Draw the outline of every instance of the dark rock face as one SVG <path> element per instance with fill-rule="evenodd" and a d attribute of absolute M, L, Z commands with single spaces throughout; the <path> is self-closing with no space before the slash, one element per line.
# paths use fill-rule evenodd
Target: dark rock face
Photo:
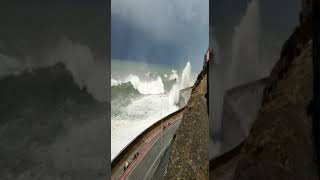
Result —
<path fill-rule="evenodd" d="M 293 60 L 286 73 L 286 77 L 280 80 L 275 83 L 276 87 L 268 94 L 268 101 L 264 102 L 260 110 L 258 118 L 254 125 L 250 134 L 242 150 L 241 157 L 237 166 L 234 179 L 318 179 L 317 168 L 314 159 L 314 150 L 312 136 L 312 121 L 311 117 L 307 115 L 307 108 L 309 103 L 312 98 L 312 67 L 311 42 L 309 42 L 299 56 Z"/>
<path fill-rule="evenodd" d="M 239 145 L 240 150 L 232 152 L 231 156 L 225 162 L 215 163 L 215 168 L 210 170 L 210 179 L 219 179 L 221 176 L 224 179 L 237 179 L 241 180 L 254 179 L 270 180 L 285 179 L 319 179 L 318 170 L 315 160 L 315 153 L 312 134 L 312 119 L 310 111 L 310 102 L 313 97 L 313 77 L 312 54 L 312 24 L 311 11 L 306 3 L 303 12 L 304 18 L 284 45 L 279 60 L 273 69 L 270 76 L 271 81 L 266 87 L 264 93 L 263 102 L 259 112 L 258 117 L 253 126 L 248 137 L 240 147 Z M 312 1 L 304 1 L 307 3 Z"/>
<path fill-rule="evenodd" d="M 207 75 L 206 70 L 200 73 L 192 91 L 191 95 L 186 107 L 179 129 L 177 130 L 175 139 L 172 142 L 170 149 L 170 153 L 169 162 L 165 172 L 165 176 L 164 179 L 208 179 L 208 140 L 209 136 L 208 123 L 209 123 L 208 118 L 207 108 L 205 95 L 207 91 Z"/>
<path fill-rule="evenodd" d="M 282 50 L 280 59 L 274 68 L 271 74 L 272 81 L 265 90 L 264 100 L 257 119 L 242 149 L 233 179 L 318 179 L 317 167 L 315 161 L 315 156 L 312 133 L 312 119 L 307 112 L 309 104 L 313 96 L 312 51 L 311 28 L 311 19 L 302 22 L 300 26 L 296 28 L 293 34 L 285 44 Z"/>
<path fill-rule="evenodd" d="M 310 19 L 312 16 L 312 8 L 313 0 L 302 0 L 302 11 L 300 15 L 301 17 L 300 21 L 302 22 L 310 20 Z"/>

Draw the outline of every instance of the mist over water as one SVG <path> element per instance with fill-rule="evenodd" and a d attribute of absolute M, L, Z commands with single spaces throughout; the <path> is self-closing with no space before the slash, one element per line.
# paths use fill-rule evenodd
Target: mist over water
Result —
<path fill-rule="evenodd" d="M 247 6 L 247 11 L 245 15 L 242 19 L 239 25 L 235 28 L 232 41 L 232 56 L 230 68 L 230 79 L 228 80 L 229 84 L 228 89 L 233 87 L 252 80 L 257 79 L 261 77 L 261 70 L 262 68 L 260 62 L 260 24 L 259 5 L 259 1 L 254 0 Z"/>
<path fill-rule="evenodd" d="M 260 51 L 260 24 L 259 3 L 257 0 L 253 0 L 248 4 L 245 15 L 241 19 L 239 24 L 235 28 L 232 37 L 232 52 L 231 59 L 226 59 L 225 57 L 215 56 L 217 63 L 213 67 L 212 71 L 213 75 L 214 88 L 213 93 L 214 101 L 213 106 L 213 110 L 210 115 L 213 120 L 210 124 L 210 154 L 209 152 L 210 159 L 216 156 L 220 153 L 221 139 L 221 127 L 223 104 L 223 100 L 226 90 L 247 82 L 263 77 L 265 75 L 260 74 L 261 70 L 259 53 Z M 216 51 L 219 49 L 213 49 Z M 215 53 L 219 55 L 219 52 Z"/>

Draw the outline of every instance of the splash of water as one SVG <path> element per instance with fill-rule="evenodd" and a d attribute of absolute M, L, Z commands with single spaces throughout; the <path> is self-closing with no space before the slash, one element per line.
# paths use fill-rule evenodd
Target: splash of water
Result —
<path fill-rule="evenodd" d="M 146 95 L 155 94 L 160 94 L 164 93 L 164 85 L 160 76 L 158 76 L 156 80 L 146 81 L 142 81 L 138 76 L 130 74 L 126 80 L 126 82 L 131 82 L 131 83 L 135 89 L 139 91 L 139 93 Z"/>
<path fill-rule="evenodd" d="M 191 77 L 191 66 L 190 62 L 187 62 L 187 63 L 184 69 L 183 69 L 180 87 L 180 89 L 182 89 L 192 86 Z"/>
<path fill-rule="evenodd" d="M 213 110 L 210 114 L 214 120 L 210 124 L 210 149 L 212 149 L 209 154 L 210 159 L 220 154 L 221 140 L 221 130 L 222 120 L 223 100 L 226 90 L 241 84 L 260 78 L 260 63 L 259 59 L 260 53 L 259 41 L 260 35 L 260 24 L 259 3 L 257 0 L 253 0 L 248 4 L 245 15 L 242 18 L 238 26 L 236 26 L 232 39 L 232 53 L 231 62 L 226 59 L 224 59 L 214 66 L 213 78 L 215 83 L 213 94 L 214 99 Z"/>
<path fill-rule="evenodd" d="M 235 29 L 232 41 L 232 60 L 230 68 L 229 81 L 229 89 L 240 84 L 257 79 L 261 77 L 261 68 L 259 59 L 260 51 L 260 40 L 259 42 L 260 34 L 260 24 L 259 5 L 258 1 L 254 0 L 248 5 L 245 16 L 242 19 L 240 23 Z"/>
<path fill-rule="evenodd" d="M 172 87 L 169 94 L 169 103 L 173 105 L 177 105 L 179 103 L 179 99 L 180 91 L 181 90 L 188 87 L 192 86 L 193 82 L 191 79 L 191 66 L 190 62 L 187 62 L 187 63 L 183 70 L 181 77 L 181 81 L 176 82 Z"/>
<path fill-rule="evenodd" d="M 0 77 L 17 74 L 22 72 L 26 70 L 30 72 L 36 68 L 51 66 L 59 62 L 65 64 L 67 69 L 71 72 L 75 82 L 80 88 L 86 87 L 88 92 L 96 99 L 99 101 L 106 101 L 106 92 L 108 84 L 106 82 L 106 71 L 105 66 L 98 64 L 90 48 L 85 45 L 80 43 L 74 42 L 66 38 L 62 38 L 58 42 L 54 48 L 50 48 L 47 53 L 43 58 L 41 62 L 36 61 L 31 57 L 25 57 L 25 59 L 17 59 L 0 54 L 0 68 L 1 72 Z"/>
<path fill-rule="evenodd" d="M 180 91 L 177 84 L 174 84 L 171 89 L 169 93 L 169 104 L 173 105 L 177 105 L 179 102 L 179 91 Z"/>
<path fill-rule="evenodd" d="M 175 71 L 174 68 L 171 72 L 173 73 L 169 76 L 169 80 L 174 80 L 174 78 L 177 82 L 179 79 L 176 69 Z"/>

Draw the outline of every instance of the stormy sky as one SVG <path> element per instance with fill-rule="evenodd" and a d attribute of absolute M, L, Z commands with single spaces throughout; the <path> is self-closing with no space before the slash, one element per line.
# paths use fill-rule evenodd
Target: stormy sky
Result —
<path fill-rule="evenodd" d="M 117 0 L 112 2 L 111 10 L 112 28 L 111 32 L 112 36 L 112 58 L 121 59 L 131 59 L 155 63 L 178 64 L 186 61 L 186 59 L 191 59 L 192 64 L 202 65 L 202 58 L 204 53 L 208 46 L 208 40 L 209 4 L 208 0 L 200 0 L 196 1 L 190 0 L 139 0 L 135 1 L 127 0 Z"/>
<path fill-rule="evenodd" d="M 110 40 L 108 34 L 110 30 L 107 25 L 110 21 L 105 0 L 93 0 L 89 1 L 85 0 L 55 0 L 47 1 L 35 0 L 29 1 L 7 0 L 2 0 L 0 3 L 0 53 L 22 57 L 28 54 L 40 54 L 45 49 L 55 45 L 56 41 L 63 37 L 65 37 L 73 41 L 86 45 L 98 56 L 106 56 L 107 45 Z"/>

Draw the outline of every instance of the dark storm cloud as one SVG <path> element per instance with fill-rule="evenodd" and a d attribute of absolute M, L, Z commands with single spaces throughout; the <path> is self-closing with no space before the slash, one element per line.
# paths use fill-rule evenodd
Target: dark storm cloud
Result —
<path fill-rule="evenodd" d="M 83 0 L 78 1 L 74 0 L 64 1 L 60 0 L 52 1 L 45 1 L 37 0 L 31 1 L 5 0 L 0 2 L 1 9 L 0 14 L 1 29 L 0 30 L 0 41 L 4 49 L 12 54 L 18 55 L 31 51 L 33 52 L 41 50 L 45 46 L 49 46 L 62 36 L 65 36 L 72 40 L 86 44 L 96 53 L 101 55 L 105 53 L 106 48 L 107 20 L 106 1 L 102 0 L 85 1 Z"/>
<path fill-rule="evenodd" d="M 183 53 L 184 45 L 177 45 L 173 43 L 167 43 L 156 41 L 151 37 L 146 36 L 144 32 L 134 27 L 130 26 L 125 22 L 113 16 L 112 21 L 112 57 L 114 58 L 135 60 L 136 59 L 149 62 L 156 63 L 160 61 L 160 59 L 162 63 L 172 64 L 174 60 L 178 60 L 182 54 L 187 58 L 186 48 Z"/>
<path fill-rule="evenodd" d="M 202 56 L 208 45 L 208 0 L 193 1 L 191 0 L 152 0 L 139 0 L 135 1 L 125 0 L 117 0 L 112 3 L 112 58 L 132 59 L 154 61 L 161 63 L 179 64 L 179 62 L 185 62 L 188 58 L 202 63 Z"/>

